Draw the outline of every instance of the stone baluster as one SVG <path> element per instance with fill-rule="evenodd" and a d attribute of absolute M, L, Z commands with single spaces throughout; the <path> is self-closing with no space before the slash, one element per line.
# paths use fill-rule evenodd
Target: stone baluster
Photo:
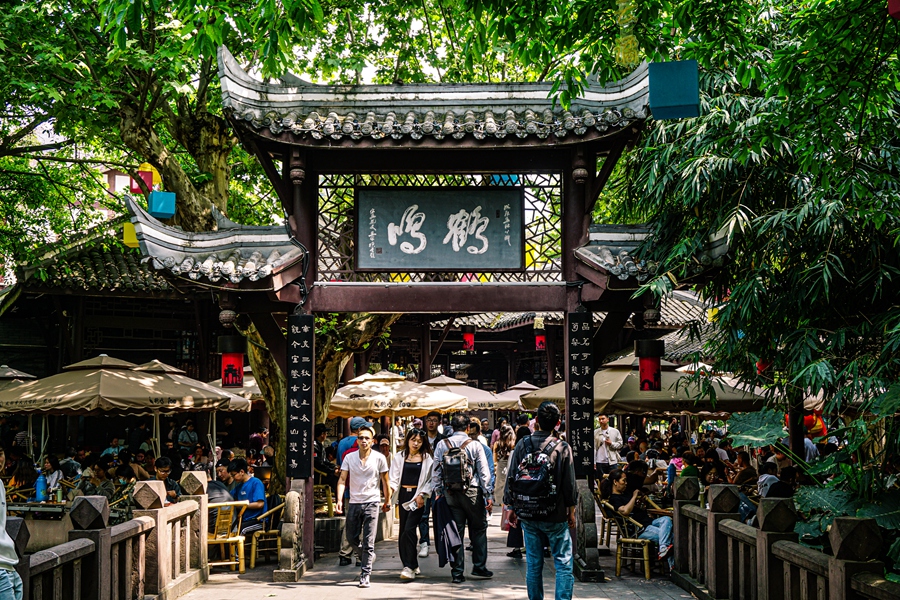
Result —
<path fill-rule="evenodd" d="M 69 514 L 73 527 L 68 536 L 69 541 L 80 539 L 88 539 L 94 542 L 94 552 L 82 560 L 82 597 L 86 600 L 109 600 L 111 571 L 110 559 L 111 551 L 111 531 L 108 526 L 109 516 L 109 505 L 106 496 L 80 496 L 75 499 L 71 507 Z"/>
<path fill-rule="evenodd" d="M 162 593 L 171 578 L 172 563 L 170 555 L 172 542 L 169 529 L 167 525 L 163 511 L 165 504 L 166 492 L 164 482 L 156 480 L 137 482 L 132 494 L 134 501 L 138 508 L 133 511 L 134 517 L 145 516 L 154 519 L 154 527 L 147 538 L 145 549 L 146 570 L 145 583 L 145 595 L 158 595 Z"/>
<path fill-rule="evenodd" d="M 728 598 L 729 594 L 727 536 L 719 530 L 719 523 L 727 519 L 740 520 L 738 509 L 740 501 L 738 486 L 732 485 L 711 485 L 708 490 L 709 506 L 707 525 L 707 543 L 706 584 L 711 598 Z"/>
<path fill-rule="evenodd" d="M 19 560 L 16 570 L 23 582 L 23 598 L 30 598 L 30 577 L 29 560 L 25 553 L 30 537 L 30 533 L 26 521 L 20 517 L 7 517 L 6 529 L 7 533 L 13 540 L 17 556 Z"/>
<path fill-rule="evenodd" d="M 777 541 L 787 541 L 796 542 L 798 537 L 794 530 L 797 519 L 793 498 L 762 498 L 757 511 L 757 519 L 759 527 L 757 534 L 757 568 L 758 600 L 783 600 L 785 596 L 783 570 L 780 559 L 773 556 L 772 547 Z"/>
<path fill-rule="evenodd" d="M 192 500 L 196 501 L 199 507 L 195 514 L 191 515 L 189 536 L 190 554 L 189 564 L 191 569 L 197 569 L 201 571 L 201 579 L 205 582 L 208 578 L 209 573 L 207 543 L 209 514 L 207 490 L 208 482 L 207 473 L 198 471 L 183 472 L 180 482 L 182 489 L 186 495 L 181 497 L 181 501 Z"/>
<path fill-rule="evenodd" d="M 689 525 L 688 520 L 683 514 L 683 508 L 688 505 L 699 506 L 699 496 L 700 488 L 699 477 L 678 477 L 675 481 L 674 494 L 673 533 L 674 567 L 675 571 L 684 574 L 689 573 L 689 558 L 691 550 L 689 546 Z"/>
<path fill-rule="evenodd" d="M 837 517 L 832 524 L 829 535 L 833 556 L 829 558 L 829 600 L 842 600 L 853 597 L 854 593 L 851 589 L 851 582 L 854 575 L 870 572 L 880 575 L 884 573 L 884 566 L 882 562 L 874 560 L 880 553 L 882 545 L 881 531 L 873 518 Z"/>

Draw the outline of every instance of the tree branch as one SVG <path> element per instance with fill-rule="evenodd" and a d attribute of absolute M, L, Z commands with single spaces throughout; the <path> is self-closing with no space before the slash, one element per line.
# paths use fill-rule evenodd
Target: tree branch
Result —
<path fill-rule="evenodd" d="M 48 150 L 57 150 L 75 143 L 74 140 L 67 140 L 63 142 L 33 146 L 27 146 L 3 149 L 3 143 L 0 143 L 0 157 L 5 156 L 18 156 L 35 152 L 40 152 Z"/>

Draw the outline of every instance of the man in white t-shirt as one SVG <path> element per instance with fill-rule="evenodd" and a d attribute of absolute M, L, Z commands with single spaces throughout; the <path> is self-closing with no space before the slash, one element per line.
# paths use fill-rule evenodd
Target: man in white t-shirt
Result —
<path fill-rule="evenodd" d="M 347 539 L 352 546 L 360 546 L 361 570 L 359 587 L 366 588 L 370 587 L 370 576 L 375 556 L 374 548 L 379 510 L 386 512 L 390 509 L 389 467 L 383 453 L 371 451 L 375 434 L 373 427 L 364 426 L 360 428 L 357 435 L 358 451 L 347 454 L 341 465 L 341 474 L 337 486 L 337 510 L 343 513 L 343 498 L 349 475 L 349 501 L 345 517 L 345 528 Z"/>
<path fill-rule="evenodd" d="M 605 415 L 598 415 L 598 422 L 599 426 L 594 432 L 594 442 L 595 454 L 594 458 L 595 466 L 595 476 L 598 480 L 618 467 L 619 459 L 618 451 L 623 447 L 623 439 L 619 430 L 609 425 L 609 418 Z"/>

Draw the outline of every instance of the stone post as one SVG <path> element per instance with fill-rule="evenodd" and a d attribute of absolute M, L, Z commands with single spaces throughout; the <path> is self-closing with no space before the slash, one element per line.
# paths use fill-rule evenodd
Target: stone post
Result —
<path fill-rule="evenodd" d="M 209 518 L 207 489 L 208 485 L 208 478 L 206 472 L 198 471 L 188 471 L 183 473 L 180 482 L 182 489 L 186 495 L 182 499 L 196 501 L 199 507 L 198 512 L 191 517 L 190 544 L 190 568 L 200 570 L 202 574 L 202 580 L 207 582 L 209 572 L 207 547 L 208 525 Z"/>
<path fill-rule="evenodd" d="M 707 527 L 707 546 L 706 585 L 711 598 L 728 598 L 729 594 L 728 583 L 728 546 L 727 537 L 719 531 L 719 523 L 725 519 L 740 520 L 738 509 L 740 501 L 738 486 L 732 485 L 711 485 L 708 490 L 709 508 Z"/>
<path fill-rule="evenodd" d="M 303 547 L 302 533 L 303 521 L 303 499 L 298 490 L 305 488 L 305 480 L 292 480 L 291 487 L 285 497 L 285 509 L 283 514 L 281 527 L 282 547 L 279 557 L 279 566 L 273 573 L 273 582 L 298 582 L 308 567 Z"/>
<path fill-rule="evenodd" d="M 851 587 L 852 577 L 857 574 L 869 572 L 882 575 L 884 571 L 883 562 L 873 560 L 879 555 L 882 545 L 881 533 L 874 518 L 837 517 L 832 524 L 829 535 L 833 556 L 829 558 L 829 600 L 843 600 L 854 596 Z"/>
<path fill-rule="evenodd" d="M 145 583 L 145 595 L 157 595 L 161 594 L 170 580 L 172 564 L 170 555 L 172 544 L 170 533 L 163 512 L 166 494 L 164 482 L 156 480 L 137 482 L 133 492 L 133 499 L 138 508 L 133 511 L 134 517 L 145 516 L 154 519 L 154 528 L 147 537 L 145 549 L 146 570 Z"/>
<path fill-rule="evenodd" d="M 69 514 L 74 529 L 69 532 L 69 541 L 80 539 L 88 539 L 94 542 L 94 552 L 83 559 L 82 578 L 82 599 L 110 600 L 111 558 L 111 531 L 108 527 L 109 513 L 109 505 L 106 496 L 82 496 L 76 498 L 71 507 Z"/>
<path fill-rule="evenodd" d="M 683 515 L 683 508 L 689 505 L 698 506 L 700 486 L 699 477 L 679 477 L 675 479 L 674 494 L 673 532 L 674 558 L 674 571 L 685 574 L 689 571 L 689 557 L 691 549 L 689 548 L 688 521 Z"/>
<path fill-rule="evenodd" d="M 15 546 L 16 554 L 19 560 L 16 570 L 22 580 L 23 586 L 23 598 L 30 598 L 30 562 L 25 553 L 30 537 L 30 533 L 25 520 L 20 517 L 7 517 L 6 531 L 13 541 Z"/>
<path fill-rule="evenodd" d="M 762 498 L 758 507 L 757 516 L 759 527 L 757 534 L 757 570 L 758 600 L 783 600 L 785 596 L 783 568 L 780 560 L 773 556 L 772 547 L 777 541 L 797 541 L 798 537 L 794 530 L 797 519 L 793 498 Z"/>

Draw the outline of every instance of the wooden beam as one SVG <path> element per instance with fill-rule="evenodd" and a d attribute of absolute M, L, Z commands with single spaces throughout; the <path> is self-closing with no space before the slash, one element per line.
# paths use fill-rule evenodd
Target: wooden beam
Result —
<path fill-rule="evenodd" d="M 589 193 L 585 199 L 586 201 L 585 210 L 590 214 L 593 210 L 596 203 L 624 150 L 627 144 L 624 140 L 622 143 L 612 148 L 606 157 L 600 170 L 597 172 Z"/>
<path fill-rule="evenodd" d="M 429 364 L 433 364 L 433 363 L 441 349 L 447 337 L 455 322 L 456 317 L 454 314 L 445 325 L 441 334 L 437 342 L 437 344 L 433 352 L 430 352 Z"/>
<path fill-rule="evenodd" d="M 411 284 L 397 283 L 329 283 L 319 282 L 312 287 L 307 305 L 308 310 L 315 312 L 377 312 L 428 313 L 559 311 L 566 309 L 566 286 L 561 283 L 420 283 Z M 297 286 L 288 286 L 274 293 L 279 300 L 295 304 L 299 302 L 299 291 Z"/>

